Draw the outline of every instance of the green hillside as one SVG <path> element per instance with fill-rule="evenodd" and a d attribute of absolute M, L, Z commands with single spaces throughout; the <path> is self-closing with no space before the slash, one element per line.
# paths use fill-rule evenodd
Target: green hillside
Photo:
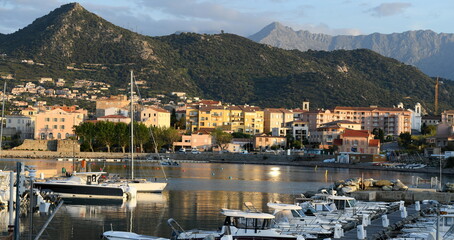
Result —
<path fill-rule="evenodd" d="M 148 88 L 141 90 L 144 96 L 171 91 L 185 91 L 191 95 L 220 100 L 237 104 L 249 103 L 265 107 L 299 107 L 303 99 L 309 99 L 314 107 L 332 107 L 337 105 L 352 106 L 366 106 L 370 105 L 391 106 L 401 102 L 412 104 L 420 101 L 425 108 L 432 109 L 434 80 L 413 67 L 380 55 L 369 50 L 337 51 L 330 52 L 320 51 L 311 51 L 305 52 L 285 50 L 256 43 L 240 36 L 229 34 L 203 35 L 191 33 L 176 34 L 163 37 L 151 37 L 140 35 L 116 26 L 85 10 L 78 4 L 67 4 L 36 20 L 28 26 L 12 34 L 0 36 L 0 53 L 7 53 L 9 57 L 0 62 L 0 73 L 13 73 L 17 81 L 42 77 L 47 77 L 71 79 L 88 79 L 110 83 L 113 87 L 110 91 L 127 86 L 129 69 L 133 69 L 139 80 L 146 80 Z M 453 82 L 445 81 L 440 90 L 440 106 L 442 108 L 454 108 Z M 22 64 L 18 61 L 25 58 L 45 65 L 43 66 Z M 77 70 L 66 68 L 69 66 L 77 67 Z"/>

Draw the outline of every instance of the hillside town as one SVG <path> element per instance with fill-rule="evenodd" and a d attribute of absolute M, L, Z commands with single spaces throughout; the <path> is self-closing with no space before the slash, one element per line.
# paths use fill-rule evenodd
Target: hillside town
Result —
<path fill-rule="evenodd" d="M 263 152 L 274 152 L 286 149 L 298 150 L 318 149 L 333 153 L 349 152 L 368 155 L 372 158 L 381 154 L 381 144 L 398 140 L 402 134 L 419 135 L 430 126 L 434 131 L 425 140 L 424 147 L 430 150 L 426 154 L 441 153 L 442 148 L 448 147 L 454 140 L 454 110 L 445 110 L 439 115 L 428 115 L 419 102 L 410 107 L 398 102 L 394 107 L 366 106 L 338 106 L 331 109 L 311 109 L 309 100 L 303 101 L 300 108 L 293 109 L 277 108 L 263 108 L 259 106 L 243 105 L 234 105 L 215 100 L 206 100 L 195 97 L 188 97 L 185 92 L 173 92 L 169 94 L 178 101 L 161 102 L 160 98 L 164 98 L 165 94 L 160 94 L 155 98 L 139 99 L 134 96 L 134 121 L 141 123 L 147 127 L 168 128 L 176 129 L 180 136 L 180 140 L 167 144 L 165 151 L 222 151 L 235 153 L 256 151 Z M 4 97 L 16 108 L 11 114 L 5 116 L 3 135 L 7 138 L 3 145 L 7 148 L 37 150 L 27 145 L 22 147 L 18 146 L 26 140 L 56 141 L 70 139 L 81 139 L 75 133 L 75 127 L 87 122 L 95 123 L 101 121 L 131 124 L 131 99 L 124 95 L 103 96 L 102 92 L 109 88 L 109 84 L 84 80 L 75 81 L 71 86 L 67 86 L 64 79 L 41 78 L 37 84 L 29 82 L 23 85 L 17 85 Z M 47 101 L 35 101 L 35 105 L 30 105 L 39 95 L 57 98 L 82 99 L 94 102 L 96 107 L 93 113 L 76 106 L 47 105 Z M 218 139 L 213 133 L 215 130 L 232 135 L 227 141 Z M 27 96 L 26 101 L 19 101 L 23 96 Z"/>

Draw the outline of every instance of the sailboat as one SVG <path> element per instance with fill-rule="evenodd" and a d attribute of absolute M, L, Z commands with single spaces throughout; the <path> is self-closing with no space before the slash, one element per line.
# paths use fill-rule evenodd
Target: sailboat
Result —
<path fill-rule="evenodd" d="M 127 185 L 132 186 L 139 192 L 145 192 L 158 193 L 162 192 L 167 185 L 167 182 L 157 182 L 159 181 L 152 182 L 145 179 L 135 179 L 134 176 L 134 127 L 133 129 L 134 123 L 134 92 L 133 88 L 134 84 L 134 79 L 133 72 L 131 69 L 130 76 L 130 82 L 131 88 L 130 99 L 131 97 L 130 104 L 131 130 L 131 141 L 130 154 L 131 174 L 131 178 Z"/>

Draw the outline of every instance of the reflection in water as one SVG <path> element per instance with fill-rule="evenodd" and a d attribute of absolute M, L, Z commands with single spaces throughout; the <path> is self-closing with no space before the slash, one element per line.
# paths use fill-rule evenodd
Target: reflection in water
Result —
<path fill-rule="evenodd" d="M 266 202 L 279 201 L 286 203 L 292 203 L 295 196 L 303 192 L 329 186 L 335 180 L 362 176 L 369 178 L 394 180 L 399 178 L 403 183 L 410 185 L 412 176 L 418 176 L 427 179 L 431 175 L 393 172 L 387 172 L 334 168 L 316 168 L 285 166 L 264 166 L 241 164 L 232 164 L 184 163 L 179 166 L 165 166 L 164 169 L 170 182 L 163 194 L 138 194 L 137 199 L 125 202 L 121 201 L 113 203 L 99 202 L 82 203 L 73 200 L 59 210 L 42 239 L 99 239 L 100 234 L 104 231 L 110 230 L 131 231 L 143 234 L 170 238 L 170 229 L 166 223 L 167 219 L 172 218 L 176 219 L 184 229 L 217 229 L 223 221 L 220 212 L 220 208 L 243 209 L 243 203 L 247 201 L 251 202 L 258 208 L 269 213 Z M 154 163 L 138 163 L 137 178 L 163 178 L 161 167 Z M 53 171 L 58 175 L 62 167 L 70 170 L 73 163 L 39 160 L 26 162 L 37 166 L 43 170 Z M 124 163 L 94 163 L 90 165 L 91 170 L 103 169 L 108 172 L 127 176 L 128 168 Z M 0 162 L 1 169 L 13 169 L 15 161 Z M 43 225 L 47 218 L 35 216 L 36 229 Z M 1 214 L 0 226 L 5 226 L 4 218 Z M 444 181 L 452 181 L 451 176 L 445 176 Z"/>

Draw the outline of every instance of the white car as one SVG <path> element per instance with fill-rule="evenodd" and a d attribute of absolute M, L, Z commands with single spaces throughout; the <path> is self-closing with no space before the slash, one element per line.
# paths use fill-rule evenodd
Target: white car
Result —
<path fill-rule="evenodd" d="M 192 149 L 191 152 L 193 154 L 200 154 L 201 152 L 200 151 L 196 149 Z"/>

